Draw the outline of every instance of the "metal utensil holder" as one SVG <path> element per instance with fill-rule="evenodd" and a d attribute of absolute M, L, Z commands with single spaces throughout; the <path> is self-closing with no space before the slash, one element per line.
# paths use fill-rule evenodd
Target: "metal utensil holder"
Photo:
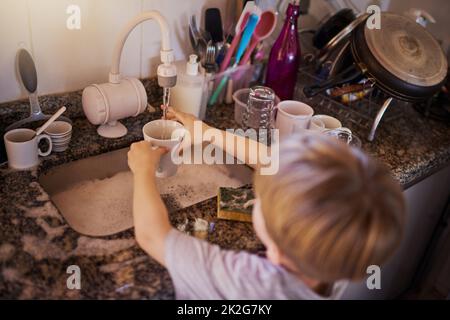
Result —
<path fill-rule="evenodd" d="M 310 98 L 306 97 L 303 92 L 303 88 L 317 83 L 323 81 L 315 74 L 316 64 L 312 62 L 304 64 L 299 70 L 298 79 L 296 90 L 294 95 L 296 100 L 300 100 L 305 102 L 312 106 L 320 106 L 326 109 L 327 113 L 356 127 L 362 132 L 366 132 L 368 141 L 373 141 L 377 130 L 381 122 L 386 123 L 392 122 L 402 116 L 404 110 L 410 103 L 391 98 L 391 97 L 374 87 L 367 95 L 359 100 L 343 103 L 338 98 L 334 98 L 324 94 L 319 94 Z"/>

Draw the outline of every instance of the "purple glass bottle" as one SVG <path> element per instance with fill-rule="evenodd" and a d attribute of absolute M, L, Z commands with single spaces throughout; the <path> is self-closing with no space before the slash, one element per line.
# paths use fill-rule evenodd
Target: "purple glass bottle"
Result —
<path fill-rule="evenodd" d="M 290 3 L 286 12 L 286 20 L 278 38 L 275 42 L 270 53 L 268 64 L 266 79 L 266 86 L 272 88 L 281 100 L 289 100 L 293 98 L 301 55 L 297 27 L 297 21 L 300 13 L 299 6 L 292 3 Z"/>

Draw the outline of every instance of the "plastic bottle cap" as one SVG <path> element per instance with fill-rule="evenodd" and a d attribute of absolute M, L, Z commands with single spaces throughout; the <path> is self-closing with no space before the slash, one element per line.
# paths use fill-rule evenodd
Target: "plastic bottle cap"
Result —
<path fill-rule="evenodd" d="M 197 76 L 198 74 L 198 68 L 199 66 L 197 60 L 197 55 L 190 55 L 189 57 L 189 61 L 187 62 L 186 69 L 186 74 L 190 76 Z"/>

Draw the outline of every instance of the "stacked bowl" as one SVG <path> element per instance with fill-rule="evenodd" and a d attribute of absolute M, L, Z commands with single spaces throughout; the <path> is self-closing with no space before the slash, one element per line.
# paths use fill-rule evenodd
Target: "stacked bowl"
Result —
<path fill-rule="evenodd" d="M 53 152 L 63 152 L 67 150 L 69 146 L 72 134 L 72 126 L 70 123 L 63 121 L 54 121 L 48 128 L 43 131 L 50 136 L 53 146 Z"/>

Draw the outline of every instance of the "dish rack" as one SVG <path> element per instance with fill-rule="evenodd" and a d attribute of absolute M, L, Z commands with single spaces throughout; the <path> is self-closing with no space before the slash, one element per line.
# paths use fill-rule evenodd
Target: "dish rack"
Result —
<path fill-rule="evenodd" d="M 303 92 L 304 87 L 315 84 L 324 80 L 316 75 L 314 63 L 311 62 L 304 65 L 299 69 L 298 78 L 294 99 L 304 102 L 328 114 L 337 118 L 353 129 L 362 134 L 367 136 L 367 140 L 371 141 L 374 139 L 377 126 L 373 129 L 375 122 L 381 121 L 380 125 L 386 124 L 395 120 L 402 116 L 404 111 L 411 103 L 394 99 L 386 109 L 381 113 L 386 101 L 391 97 L 386 94 L 375 87 L 362 99 L 346 103 L 341 102 L 338 98 L 334 98 L 322 93 L 310 98 L 306 97 Z"/>

